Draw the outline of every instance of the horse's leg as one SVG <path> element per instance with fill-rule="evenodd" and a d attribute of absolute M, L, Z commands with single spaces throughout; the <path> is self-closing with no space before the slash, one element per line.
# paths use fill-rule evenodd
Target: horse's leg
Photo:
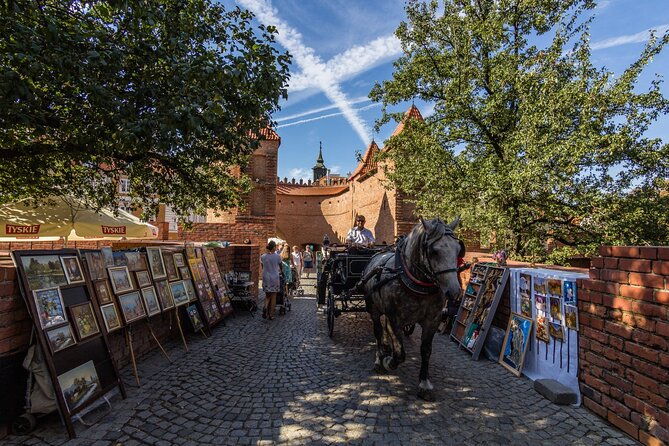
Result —
<path fill-rule="evenodd" d="M 419 376 L 420 382 L 418 392 L 418 397 L 427 401 L 433 401 L 434 397 L 432 392 L 433 386 L 429 379 L 429 362 L 431 354 L 433 338 L 436 331 L 435 323 L 431 323 L 429 327 L 424 326 L 421 324 L 422 328 L 421 343 L 421 366 Z"/>
<path fill-rule="evenodd" d="M 374 333 L 377 343 L 377 348 L 375 357 L 374 370 L 377 373 L 385 373 L 382 363 L 384 345 L 383 347 L 383 327 L 381 321 L 381 315 L 379 311 L 375 308 L 371 308 L 370 314 L 372 319 L 373 325 L 373 329 Z"/>
<path fill-rule="evenodd" d="M 387 331 L 389 332 L 389 336 L 392 343 L 392 355 L 383 358 L 383 366 L 388 370 L 395 370 L 399 364 L 405 361 L 406 356 L 403 344 L 403 327 L 396 315 L 389 317 L 387 315 Z"/>

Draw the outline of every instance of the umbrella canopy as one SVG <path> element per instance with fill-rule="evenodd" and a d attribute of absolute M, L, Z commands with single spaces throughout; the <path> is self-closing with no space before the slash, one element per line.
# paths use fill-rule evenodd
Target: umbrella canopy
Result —
<path fill-rule="evenodd" d="M 28 199 L 21 200 L 14 203 L 0 205 L 0 241 L 55 240 L 62 238 L 66 241 L 71 240 L 110 240 L 148 238 L 156 238 L 159 230 L 154 226 L 143 222 L 131 214 L 120 210 L 116 211 L 105 208 L 96 212 L 79 199 L 68 197 L 54 197 L 46 203 L 36 208 L 28 205 Z"/>

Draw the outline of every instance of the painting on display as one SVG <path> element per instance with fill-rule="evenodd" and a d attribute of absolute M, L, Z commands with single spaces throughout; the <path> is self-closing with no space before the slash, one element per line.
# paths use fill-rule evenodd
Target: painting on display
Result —
<path fill-rule="evenodd" d="M 101 306 L 101 311 L 107 332 L 111 332 L 121 327 L 122 325 L 114 302 L 106 305 Z"/>
<path fill-rule="evenodd" d="M 546 296 L 541 295 L 536 293 L 535 298 L 535 307 L 538 313 L 539 312 L 545 312 L 546 310 Z"/>
<path fill-rule="evenodd" d="M 562 296 L 562 281 L 559 279 L 548 279 L 547 281 L 548 293 L 555 296 Z"/>
<path fill-rule="evenodd" d="M 96 296 L 98 297 L 99 302 L 101 305 L 106 304 L 112 302 L 112 295 L 109 283 L 106 279 L 101 281 L 98 281 L 93 284 Z"/>
<path fill-rule="evenodd" d="M 62 296 L 58 287 L 38 290 L 33 291 L 34 300 L 40 323 L 42 328 L 47 328 L 67 322 L 67 318 L 65 314 L 65 308 Z"/>
<path fill-rule="evenodd" d="M 183 282 L 175 282 L 169 284 L 172 295 L 174 299 L 175 304 L 177 307 L 183 305 L 187 304 L 189 302 L 189 298 L 184 285 Z"/>
<path fill-rule="evenodd" d="M 67 408 L 70 413 L 88 401 L 101 390 L 100 382 L 93 361 L 89 361 L 69 371 L 58 376 L 58 380 Z"/>
<path fill-rule="evenodd" d="M 122 253 L 124 254 L 126 261 L 126 265 L 130 271 L 134 271 L 145 270 L 147 269 L 146 258 L 144 254 L 139 252 L 127 251 Z"/>
<path fill-rule="evenodd" d="M 175 307 L 175 303 L 170 288 L 169 283 L 165 280 L 161 280 L 155 282 L 156 289 L 160 303 L 161 308 L 164 310 L 170 309 Z"/>
<path fill-rule="evenodd" d="M 33 256 L 21 256 L 22 265 L 31 290 L 43 289 L 56 287 L 64 285 L 68 283 L 58 255 L 37 255 Z"/>
<path fill-rule="evenodd" d="M 146 313 L 143 304 L 142 304 L 139 292 L 136 291 L 128 294 L 118 296 L 118 300 L 124 319 L 127 324 L 146 317 Z"/>
<path fill-rule="evenodd" d="M 90 302 L 85 303 L 69 307 L 72 318 L 72 322 L 77 332 L 78 338 L 82 340 L 95 334 L 99 333 L 99 328 Z"/>
<path fill-rule="evenodd" d="M 118 267 L 114 267 L 108 268 L 111 284 L 115 294 L 119 295 L 118 294 L 133 290 L 134 288 L 130 277 L 129 272 L 126 266 L 120 266 Z"/>
<path fill-rule="evenodd" d="M 186 266 L 186 264 L 183 253 L 174 253 L 173 256 L 176 267 L 181 268 Z"/>
<path fill-rule="evenodd" d="M 521 297 L 520 301 L 521 303 L 521 314 L 524 316 L 528 317 L 532 317 L 532 310 L 531 299 L 529 298 Z"/>
<path fill-rule="evenodd" d="M 156 292 L 153 286 L 141 288 L 142 295 L 148 316 L 152 316 L 161 312 L 157 297 Z"/>
<path fill-rule="evenodd" d="M 536 319 L 535 331 L 535 335 L 538 340 L 548 343 L 550 340 L 549 332 L 546 317 L 543 315 L 538 315 Z"/>
<path fill-rule="evenodd" d="M 559 297 L 549 297 L 550 307 L 550 315 L 553 322 L 560 322 L 561 324 L 562 319 L 561 298 Z"/>
<path fill-rule="evenodd" d="M 173 257 L 171 253 L 163 253 L 163 258 L 165 267 L 167 274 L 168 280 L 171 281 L 179 280 L 180 278 Z"/>
<path fill-rule="evenodd" d="M 85 281 L 79 260 L 76 256 L 62 256 L 60 258 L 67 280 L 69 284 L 84 283 Z"/>
<path fill-rule="evenodd" d="M 191 278 L 189 268 L 187 267 L 188 266 L 178 267 L 181 277 L 186 280 Z"/>
<path fill-rule="evenodd" d="M 140 271 L 135 272 L 137 283 L 138 288 L 142 288 L 153 285 L 152 284 L 151 279 L 149 275 L 148 271 L 144 270 Z"/>
<path fill-rule="evenodd" d="M 189 280 L 184 280 L 183 283 L 190 302 L 194 301 L 197 299 L 197 295 L 194 287 L 192 282 Z"/>
<path fill-rule="evenodd" d="M 55 353 L 76 344 L 76 341 L 72 332 L 71 325 L 68 323 L 63 325 L 55 327 L 45 330 L 45 333 L 48 340 L 51 351 Z"/>
<path fill-rule="evenodd" d="M 578 325 L 578 310 L 576 306 L 569 305 L 565 305 L 564 309 L 565 311 L 565 321 L 566 327 L 572 330 L 577 331 L 579 330 Z"/>
<path fill-rule="evenodd" d="M 84 255 L 89 272 L 91 280 L 95 281 L 98 280 L 102 280 L 106 278 L 106 269 L 105 260 L 101 251 L 94 251 L 92 252 L 86 252 Z"/>
<path fill-rule="evenodd" d="M 528 274 L 522 273 L 519 276 L 519 287 L 520 295 L 524 297 L 529 298 L 531 291 L 531 285 L 532 281 L 531 280 L 532 276 Z"/>
<path fill-rule="evenodd" d="M 194 304 L 187 307 L 187 312 L 192 326 L 194 331 L 198 331 L 203 329 L 203 324 L 197 308 Z"/>
<path fill-rule="evenodd" d="M 535 293 L 544 295 L 547 294 L 547 282 L 545 278 L 537 277 L 535 277 L 533 283 Z"/>
<path fill-rule="evenodd" d="M 512 313 L 509 322 L 499 359 L 499 363 L 516 375 L 520 376 L 527 348 L 528 347 L 533 323 L 532 319 L 528 318 L 516 313 Z"/>
<path fill-rule="evenodd" d="M 564 305 L 570 305 L 575 306 L 577 303 L 576 282 L 566 281 L 564 283 Z"/>
<path fill-rule="evenodd" d="M 564 330 L 562 324 L 560 323 L 549 322 L 548 324 L 549 328 L 549 333 L 552 338 L 562 341 L 564 340 Z"/>
<path fill-rule="evenodd" d="M 167 275 L 163 259 L 162 252 L 160 247 L 147 247 L 146 250 L 149 262 L 150 269 L 154 280 L 159 279 L 166 278 Z"/>
<path fill-rule="evenodd" d="M 100 251 L 102 255 L 104 262 L 105 267 L 109 267 L 114 266 L 114 261 L 113 252 L 111 247 L 102 247 Z"/>

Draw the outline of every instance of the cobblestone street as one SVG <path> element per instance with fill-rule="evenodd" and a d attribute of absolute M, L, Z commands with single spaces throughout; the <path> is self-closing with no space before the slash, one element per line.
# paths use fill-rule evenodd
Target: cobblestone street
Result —
<path fill-rule="evenodd" d="M 536 393 L 528 379 L 515 377 L 501 366 L 486 360 L 473 361 L 446 336 L 436 335 L 431 364 L 431 378 L 437 392 L 437 401 L 430 403 L 415 398 L 419 363 L 419 327 L 407 343 L 407 361 L 393 374 L 380 376 L 372 372 L 374 344 L 370 321 L 366 314 L 344 314 L 336 320 L 334 340 L 327 336 L 325 317 L 317 309 L 313 294 L 294 299 L 291 311 L 270 321 L 240 313 L 215 329 L 212 338 L 190 335 L 188 354 L 176 341 L 167 345 L 172 360 L 170 364 L 158 351 L 141 359 L 139 365 L 142 387 L 137 387 L 128 367 L 123 374 L 128 393 L 128 399 L 113 398 L 113 410 L 90 427 L 76 423 L 78 438 L 69 442 L 65 430 L 53 417 L 41 421 L 35 433 L 25 437 L 9 436 L 2 444 L 156 445 L 313 443 L 330 444 L 477 444 L 521 445 L 552 444 L 615 445 L 637 443 L 583 408 L 556 406 Z M 95 419 L 98 414 L 88 414 L 87 421 Z"/>

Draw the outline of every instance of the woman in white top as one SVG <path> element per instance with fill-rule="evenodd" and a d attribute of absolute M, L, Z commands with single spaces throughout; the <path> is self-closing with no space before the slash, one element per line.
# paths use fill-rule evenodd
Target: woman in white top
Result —
<path fill-rule="evenodd" d="M 296 270 L 296 277 L 297 281 L 296 286 L 299 286 L 299 278 L 301 277 L 303 266 L 303 262 L 302 255 L 297 245 L 295 245 L 291 254 L 291 264 Z"/>

